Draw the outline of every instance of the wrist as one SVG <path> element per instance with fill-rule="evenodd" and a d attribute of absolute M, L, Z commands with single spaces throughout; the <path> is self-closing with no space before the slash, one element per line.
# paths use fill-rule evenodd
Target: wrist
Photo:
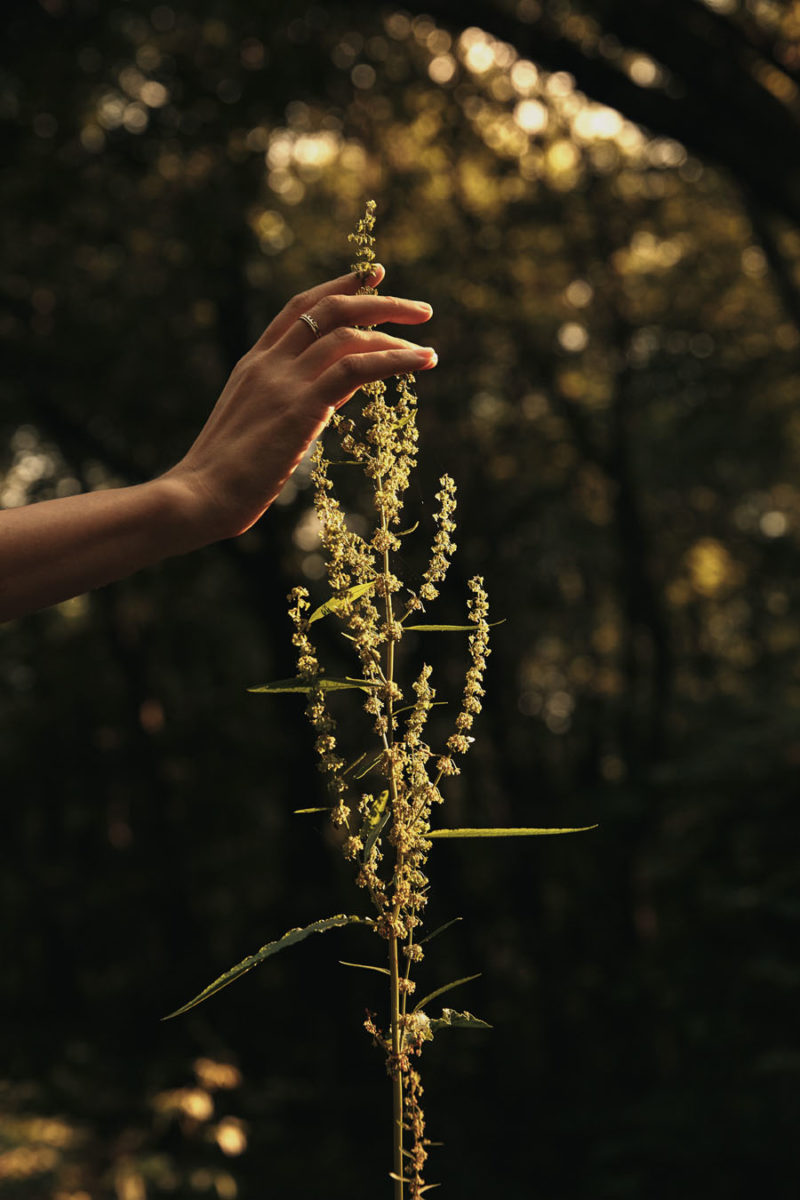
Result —
<path fill-rule="evenodd" d="M 235 535 L 236 531 L 231 529 L 224 510 L 197 472 L 193 471 L 179 464 L 149 484 L 158 498 L 159 507 L 175 541 L 175 553 L 186 553 Z"/>

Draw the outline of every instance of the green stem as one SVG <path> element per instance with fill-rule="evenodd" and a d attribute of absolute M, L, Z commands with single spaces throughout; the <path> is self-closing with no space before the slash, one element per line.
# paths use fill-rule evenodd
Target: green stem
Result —
<path fill-rule="evenodd" d="M 413 945 L 413 929 L 409 931 L 406 950 L 408 951 L 406 968 L 404 977 L 406 985 L 403 991 L 401 1002 L 402 1016 L 406 1017 L 407 1007 L 408 987 L 412 966 L 411 948 Z"/>
<path fill-rule="evenodd" d="M 400 1064 L 402 1045 L 400 1001 L 400 979 L 397 934 L 392 931 L 389 948 L 390 972 L 391 1032 L 393 1065 L 393 1146 L 394 1200 L 404 1200 L 403 1169 L 404 1130 L 403 1075 Z M 384 594 L 387 628 L 391 634 L 393 619 L 393 609 L 389 587 L 390 563 L 388 550 L 383 550 Z M 394 679 L 394 641 L 390 635 L 387 640 L 385 679 L 390 690 Z M 390 691 L 386 703 L 387 729 L 385 737 L 387 748 L 393 744 L 393 699 Z M 389 780 L 394 822 L 396 821 L 397 787 L 394 766 L 392 762 Z M 398 850 L 396 862 L 396 879 L 402 871 L 402 855 Z M 393 919 L 395 926 L 399 915 L 399 904 L 395 896 Z M 385 511 L 380 511 L 383 532 L 387 532 L 387 523 Z"/>
<path fill-rule="evenodd" d="M 404 1140 L 403 1119 L 403 1080 L 400 1065 L 401 1040 L 400 1035 L 400 1001 L 398 948 L 396 935 L 392 934 L 390 941 L 391 1009 L 391 1022 L 392 1052 L 394 1063 L 393 1080 L 393 1145 L 394 1193 L 395 1200 L 403 1200 L 404 1193 L 403 1174 L 403 1144 Z"/>

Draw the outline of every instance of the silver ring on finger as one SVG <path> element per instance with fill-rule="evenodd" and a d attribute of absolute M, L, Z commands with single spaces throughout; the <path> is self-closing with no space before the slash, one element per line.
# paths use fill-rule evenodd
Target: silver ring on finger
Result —
<path fill-rule="evenodd" d="M 318 339 L 322 336 L 318 325 L 314 317 L 307 313 L 305 313 L 300 315 L 298 319 L 306 324 L 311 330 L 315 338 Z"/>

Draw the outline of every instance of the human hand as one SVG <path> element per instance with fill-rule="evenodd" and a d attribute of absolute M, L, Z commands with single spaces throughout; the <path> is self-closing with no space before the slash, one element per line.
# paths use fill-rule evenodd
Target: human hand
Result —
<path fill-rule="evenodd" d="M 162 478 L 180 486 L 191 518 L 204 542 L 238 535 L 250 527 L 267 509 L 333 413 L 366 383 L 436 366 L 436 352 L 380 331 L 353 327 L 386 324 L 419 324 L 431 318 L 430 304 L 374 294 L 356 294 L 365 282 L 374 286 L 382 280 L 385 269 L 377 264 L 367 281 L 353 273 L 318 286 L 293 298 L 235 367 L 204 428 L 185 457 Z M 318 326 L 318 334 L 300 317 L 307 313 Z"/>

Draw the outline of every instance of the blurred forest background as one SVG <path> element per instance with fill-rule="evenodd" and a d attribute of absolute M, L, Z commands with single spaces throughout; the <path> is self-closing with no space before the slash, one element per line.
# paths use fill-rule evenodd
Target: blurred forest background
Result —
<path fill-rule="evenodd" d="M 242 1 L 5 0 L 0 43 L 0 501 L 6 507 L 152 477 L 184 452 L 237 360 L 291 294 L 348 268 L 347 232 L 373 195 L 388 290 L 432 301 L 439 369 L 420 378 L 422 452 L 411 505 L 427 539 L 437 477 L 446 468 L 460 485 L 459 555 L 434 619 L 461 619 L 468 577 L 484 574 L 498 626 L 475 748 L 450 790 L 450 824 L 601 825 L 590 834 L 531 842 L 439 844 L 433 852 L 431 922 L 465 917 L 430 951 L 421 985 L 483 971 L 458 1000 L 493 1024 L 494 1032 L 441 1035 L 426 1054 L 426 1106 L 435 1149 L 429 1175 L 452 1197 L 674 1200 L 796 1195 L 800 891 L 800 5 L 794 0 L 446 0 L 415 6 Z M 248 695 L 246 687 L 294 673 L 284 595 L 298 581 L 325 597 L 307 478 L 301 471 L 250 534 L 0 628 L 0 940 L 0 1196 L 12 1200 L 335 1200 L 388 1194 L 390 1088 L 360 1022 L 383 1002 L 382 981 L 337 965 L 357 956 L 364 934 L 340 930 L 279 957 L 178 1022 L 158 1021 L 217 974 L 287 928 L 352 907 L 352 883 L 321 819 L 291 813 L 321 800 L 301 699 Z M 424 644 L 442 698 L 458 688 L 466 650 L 456 635 Z"/>

